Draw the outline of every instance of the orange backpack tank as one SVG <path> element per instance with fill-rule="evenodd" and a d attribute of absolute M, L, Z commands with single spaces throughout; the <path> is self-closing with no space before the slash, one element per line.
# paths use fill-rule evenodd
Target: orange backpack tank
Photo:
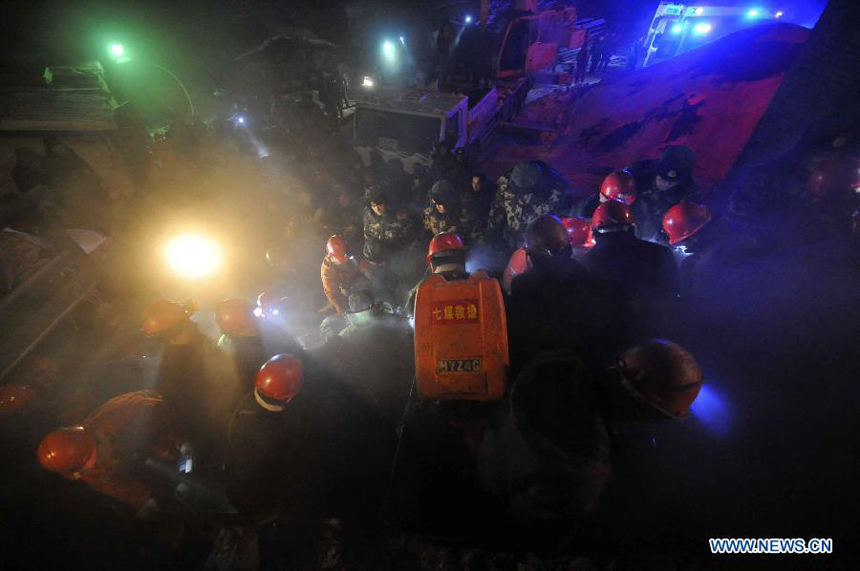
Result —
<path fill-rule="evenodd" d="M 506 374 L 509 363 L 507 330 L 505 310 L 499 283 L 479 270 L 471 274 L 468 279 L 446 281 L 441 275 L 431 276 L 420 285 L 415 300 L 415 343 L 417 387 L 421 396 L 431 400 L 456 400 L 489 401 L 501 399 L 505 391 Z"/>

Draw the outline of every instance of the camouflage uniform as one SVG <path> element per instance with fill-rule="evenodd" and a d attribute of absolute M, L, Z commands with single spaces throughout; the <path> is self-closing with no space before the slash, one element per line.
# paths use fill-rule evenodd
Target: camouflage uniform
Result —
<path fill-rule="evenodd" d="M 376 215 L 370 207 L 366 207 L 364 214 L 364 234 L 365 242 L 364 251 L 365 257 L 374 262 L 381 262 L 399 248 L 406 245 L 414 238 L 415 226 L 413 221 L 405 211 L 399 211 L 395 214 L 391 209 L 382 216 Z"/>
<path fill-rule="evenodd" d="M 552 214 L 558 216 L 567 216 L 572 206 L 572 201 L 568 185 L 561 175 L 544 163 L 537 161 L 529 163 L 541 169 L 541 180 L 533 187 L 527 190 L 525 186 L 519 187 L 511 183 L 513 171 L 498 179 L 498 189 L 490 209 L 488 224 L 488 233 L 511 249 L 520 248 L 523 243 L 523 234 L 527 225 L 543 214 Z"/>
<path fill-rule="evenodd" d="M 424 228 L 435 236 L 440 233 L 452 231 L 456 232 L 469 244 L 473 244 L 481 240 L 481 236 L 477 223 L 466 209 L 458 208 L 456 213 L 451 213 L 447 212 L 444 214 L 439 213 L 433 205 L 424 209 L 423 224 Z"/>

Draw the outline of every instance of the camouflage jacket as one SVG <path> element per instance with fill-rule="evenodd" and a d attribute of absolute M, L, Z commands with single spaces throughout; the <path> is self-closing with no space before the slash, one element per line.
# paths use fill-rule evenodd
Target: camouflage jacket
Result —
<path fill-rule="evenodd" d="M 415 224 L 411 217 L 404 211 L 395 212 L 391 211 L 382 216 L 376 215 L 370 208 L 366 206 L 363 221 L 364 225 L 365 257 L 377 261 L 400 247 L 405 245 L 415 237 Z"/>
<path fill-rule="evenodd" d="M 510 173 L 498 179 L 498 189 L 491 205 L 487 231 L 493 237 L 504 242 L 509 247 L 515 249 L 522 246 L 524 231 L 528 224 L 543 214 L 552 214 L 558 216 L 567 216 L 572 206 L 572 201 L 567 182 L 554 171 L 550 171 L 548 179 L 540 190 L 527 193 L 516 193 L 508 183 Z"/>
<path fill-rule="evenodd" d="M 459 209 L 457 213 L 450 213 L 441 214 L 432 206 L 423 209 L 423 225 L 425 229 L 434 235 L 444 232 L 452 231 L 456 232 L 469 244 L 473 244 L 481 240 L 482 234 L 480 225 L 476 219 L 472 216 L 470 211 L 464 208 Z"/>

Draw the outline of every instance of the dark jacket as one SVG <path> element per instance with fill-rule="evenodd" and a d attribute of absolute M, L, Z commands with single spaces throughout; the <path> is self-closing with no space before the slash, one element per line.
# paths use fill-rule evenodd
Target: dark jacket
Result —
<path fill-rule="evenodd" d="M 574 355 L 567 352 L 550 352 L 542 354 L 532 361 L 516 379 L 510 399 L 510 411 L 500 426 L 484 439 L 479 457 L 480 480 L 487 491 L 503 495 L 507 501 L 508 513 L 518 522 L 536 527 L 530 530 L 536 534 L 555 533 L 579 521 L 593 510 L 611 474 L 611 439 L 608 425 L 603 415 L 599 388 Z"/>
<path fill-rule="evenodd" d="M 583 259 L 583 263 L 602 292 L 614 300 L 613 310 L 617 318 L 628 321 L 624 333 L 618 341 L 618 350 L 622 350 L 624 345 L 644 336 L 658 335 L 662 327 L 663 304 L 676 301 L 680 292 L 680 281 L 678 269 L 672 252 L 666 247 L 636 238 L 632 231 L 596 235 L 595 245 Z"/>
<path fill-rule="evenodd" d="M 599 282 L 601 286 L 608 288 L 617 294 L 638 303 L 666 302 L 676 299 L 680 289 L 678 271 L 674 258 L 670 250 L 663 246 L 636 238 L 630 231 L 595 235 L 595 245 L 585 257 L 583 261 L 591 276 Z"/>
<path fill-rule="evenodd" d="M 596 290 L 582 265 L 570 258 L 549 269 L 534 267 L 514 278 L 511 285 L 511 294 L 507 304 L 507 313 L 512 374 L 516 375 L 526 362 L 542 351 L 563 349 L 576 350 L 582 354 L 594 355 L 590 348 L 594 339 L 594 332 L 591 328 L 597 317 L 595 312 L 601 304 L 597 298 L 600 292 Z"/>
<path fill-rule="evenodd" d="M 182 425 L 181 429 L 189 438 L 204 462 L 216 458 L 220 452 L 231 410 L 242 395 L 243 391 L 230 360 L 206 337 L 201 334 L 191 343 L 182 345 L 169 345 L 165 347 L 156 383 L 153 388 L 163 394 Z"/>

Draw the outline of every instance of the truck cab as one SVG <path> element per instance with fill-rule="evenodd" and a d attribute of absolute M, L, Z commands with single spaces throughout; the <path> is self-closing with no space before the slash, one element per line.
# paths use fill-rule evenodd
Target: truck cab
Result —
<path fill-rule="evenodd" d="M 386 164 L 392 159 L 400 161 L 406 173 L 414 173 L 416 166 L 429 166 L 434 149 L 441 141 L 455 141 L 455 148 L 466 147 L 469 137 L 469 109 L 467 96 L 440 92 L 428 89 L 412 89 L 399 92 L 386 91 L 368 92 L 356 105 L 353 124 L 354 146 L 366 166 L 370 165 L 381 158 Z"/>

